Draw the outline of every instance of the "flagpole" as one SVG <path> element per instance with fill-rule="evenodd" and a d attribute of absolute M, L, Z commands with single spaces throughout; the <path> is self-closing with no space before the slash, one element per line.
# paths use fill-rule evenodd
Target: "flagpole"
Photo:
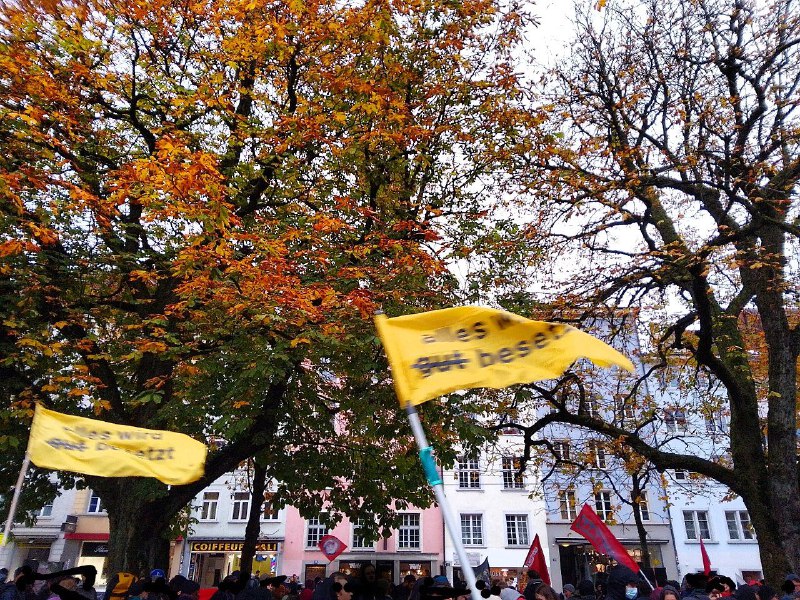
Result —
<path fill-rule="evenodd" d="M 651 587 L 651 591 L 655 589 L 653 585 L 649 580 L 645 574 L 644 570 L 640 567 L 639 573 L 643 578 L 647 584 Z"/>
<path fill-rule="evenodd" d="M 476 578 L 471 566 L 459 533 L 460 527 L 445 494 L 442 479 L 433 456 L 433 448 L 429 445 L 415 406 L 409 403 L 406 406 L 406 412 L 416 441 L 419 449 L 419 454 L 427 480 L 433 489 L 437 501 L 442 512 L 446 527 L 449 532 L 457 553 L 461 567 L 462 574 L 470 590 L 472 600 L 483 600 L 476 585 Z"/>
<path fill-rule="evenodd" d="M 5 546 L 9 538 L 12 524 L 15 516 L 23 482 L 30 464 L 30 459 L 27 451 L 26 450 L 18 478 L 16 484 L 10 507 L 9 514 L 5 524 L 4 532 L 2 540 L 0 542 L 0 547 Z"/>

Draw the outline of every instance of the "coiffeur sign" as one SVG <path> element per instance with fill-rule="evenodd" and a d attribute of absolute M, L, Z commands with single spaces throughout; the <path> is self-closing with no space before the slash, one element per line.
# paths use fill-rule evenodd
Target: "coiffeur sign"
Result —
<path fill-rule="evenodd" d="M 230 552 L 241 552 L 245 542 L 237 541 L 198 541 L 191 543 L 191 552 L 219 553 Z M 256 543 L 256 552 L 269 552 L 278 550 L 278 546 L 277 542 L 260 541 Z"/>

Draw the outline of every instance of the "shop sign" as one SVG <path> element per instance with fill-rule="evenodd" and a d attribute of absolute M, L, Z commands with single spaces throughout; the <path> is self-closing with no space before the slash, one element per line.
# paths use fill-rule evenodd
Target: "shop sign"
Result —
<path fill-rule="evenodd" d="M 191 552 L 221 553 L 226 552 L 241 552 L 245 542 L 235 541 L 205 541 L 201 542 L 191 542 Z M 255 548 L 256 552 L 275 552 L 279 549 L 277 542 L 257 542 Z"/>
<path fill-rule="evenodd" d="M 104 557 L 108 555 L 109 551 L 109 546 L 108 542 L 83 542 L 80 555 L 88 557 Z"/>

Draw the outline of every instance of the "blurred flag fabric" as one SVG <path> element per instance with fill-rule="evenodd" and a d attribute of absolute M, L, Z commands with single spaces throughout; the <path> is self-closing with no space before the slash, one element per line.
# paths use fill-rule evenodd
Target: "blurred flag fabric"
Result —
<path fill-rule="evenodd" d="M 170 485 L 188 484 L 203 477 L 207 450 L 206 445 L 184 434 L 169 431 L 145 429 L 63 414 L 43 408 L 37 404 L 29 438 L 28 451 L 31 462 L 42 468 L 68 471 L 104 477 L 122 477 L 133 476 L 152 477 Z"/>
<path fill-rule="evenodd" d="M 479 565 L 473 568 L 475 575 L 476 580 L 480 580 L 484 581 L 488 583 L 491 582 L 489 561 L 487 556 L 485 560 Z"/>
<path fill-rule="evenodd" d="M 539 573 L 539 576 L 546 585 L 551 585 L 551 581 L 547 564 L 540 541 L 538 533 L 536 534 L 525 560 L 523 564 L 523 571 L 534 570 Z"/>
<path fill-rule="evenodd" d="M 589 505 L 585 504 L 580 513 L 573 523 L 571 529 L 586 538 L 598 552 L 612 557 L 616 562 L 625 566 L 637 573 L 640 571 L 640 567 L 632 558 L 619 540 L 617 540 L 606 525 Z"/>
<path fill-rule="evenodd" d="M 481 387 L 496 388 L 557 377 L 579 358 L 586 358 L 601 367 L 616 365 L 633 372 L 634 368 L 630 360 L 611 346 L 588 334 L 565 324 L 535 321 L 501 310 L 478 306 L 463 306 L 392 318 L 380 314 L 375 317 L 376 326 L 390 364 L 396 392 L 401 405 L 416 405 L 452 391 Z"/>

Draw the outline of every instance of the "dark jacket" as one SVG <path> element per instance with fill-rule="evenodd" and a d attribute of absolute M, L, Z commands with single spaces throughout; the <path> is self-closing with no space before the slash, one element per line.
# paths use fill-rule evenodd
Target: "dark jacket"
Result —
<path fill-rule="evenodd" d="M 626 588 L 627 584 L 633 582 L 638 584 L 639 576 L 632 570 L 622 565 L 617 565 L 608 570 L 607 588 L 605 596 L 607 600 L 626 600 Z"/>

